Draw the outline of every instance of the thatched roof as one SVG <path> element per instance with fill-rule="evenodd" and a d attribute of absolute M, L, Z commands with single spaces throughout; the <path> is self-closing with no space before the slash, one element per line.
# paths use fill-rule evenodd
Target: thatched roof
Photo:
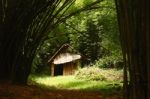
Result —
<path fill-rule="evenodd" d="M 80 54 L 76 54 L 68 52 L 63 52 L 64 48 L 65 50 L 69 47 L 71 46 L 69 44 L 65 44 L 63 45 L 62 45 L 60 49 L 48 60 L 49 63 L 53 62 L 55 64 L 61 64 L 71 62 L 77 60 L 81 58 L 81 55 Z"/>
<path fill-rule="evenodd" d="M 63 53 L 59 55 L 54 59 L 53 63 L 56 64 L 61 64 L 70 62 L 80 59 L 82 57 L 78 54 L 64 53 Z"/>

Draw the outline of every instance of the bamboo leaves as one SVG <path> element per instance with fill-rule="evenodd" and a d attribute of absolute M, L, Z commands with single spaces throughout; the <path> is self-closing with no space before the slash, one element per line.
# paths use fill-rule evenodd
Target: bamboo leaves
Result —
<path fill-rule="evenodd" d="M 1 53 L 0 60 L 1 67 L 0 72 L 0 76 L 1 78 L 10 79 L 16 82 L 25 83 L 30 72 L 32 61 L 35 55 L 35 53 L 42 40 L 48 35 L 48 31 L 52 30 L 55 25 L 59 23 L 59 19 L 61 18 L 68 8 L 75 1 L 73 0 L 22 0 L 2 0 L 0 3 L 0 10 L 1 14 L 0 19 L 0 55 Z"/>

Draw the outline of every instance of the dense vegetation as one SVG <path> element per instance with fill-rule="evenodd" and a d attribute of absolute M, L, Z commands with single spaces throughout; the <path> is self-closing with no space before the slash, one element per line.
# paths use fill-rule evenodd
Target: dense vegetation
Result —
<path fill-rule="evenodd" d="M 80 69 L 76 72 L 75 77 L 78 79 L 90 81 L 105 81 L 116 82 L 120 82 L 120 84 L 123 80 L 123 71 L 124 70 L 120 69 L 112 68 L 114 69 L 110 68 L 104 69 L 96 67 L 86 67 L 81 69 Z"/>
<path fill-rule="evenodd" d="M 81 10 L 80 13 L 75 14 L 71 17 L 64 21 L 55 28 L 48 36 L 47 40 L 39 47 L 35 58 L 33 64 L 33 69 L 32 69 L 34 73 L 38 73 L 42 72 L 46 68 L 48 68 L 48 65 L 47 60 L 58 50 L 61 45 L 65 43 L 69 43 L 77 52 L 81 53 L 82 57 L 81 66 L 86 66 L 90 65 L 90 66 L 94 65 L 98 67 L 108 67 L 106 68 L 115 67 L 121 67 L 123 66 L 122 62 L 122 58 L 121 49 L 119 38 L 119 34 L 117 22 L 117 17 L 116 13 L 115 4 L 113 0 L 105 0 L 99 3 L 89 10 Z M 91 3 L 83 0 L 84 1 L 79 1 L 75 4 L 72 6 L 70 11 L 75 10 L 79 7 L 81 7 L 87 5 Z"/>

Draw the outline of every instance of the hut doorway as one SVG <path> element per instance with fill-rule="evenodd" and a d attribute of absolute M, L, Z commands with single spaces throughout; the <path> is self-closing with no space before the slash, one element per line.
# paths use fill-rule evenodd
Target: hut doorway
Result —
<path fill-rule="evenodd" d="M 58 64 L 60 65 L 56 65 L 54 68 L 54 76 L 63 75 L 63 64 Z"/>

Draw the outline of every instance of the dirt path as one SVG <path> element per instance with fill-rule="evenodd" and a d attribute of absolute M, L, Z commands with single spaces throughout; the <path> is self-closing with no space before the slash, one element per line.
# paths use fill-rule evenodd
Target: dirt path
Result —
<path fill-rule="evenodd" d="M 53 91 L 48 90 L 39 88 L 40 87 L 32 86 L 15 85 L 12 85 L 8 83 L 0 83 L 0 99 L 122 99 L 117 95 L 105 96 L 103 95 L 99 92 L 87 92 L 70 90 L 69 92 L 69 90 Z"/>

